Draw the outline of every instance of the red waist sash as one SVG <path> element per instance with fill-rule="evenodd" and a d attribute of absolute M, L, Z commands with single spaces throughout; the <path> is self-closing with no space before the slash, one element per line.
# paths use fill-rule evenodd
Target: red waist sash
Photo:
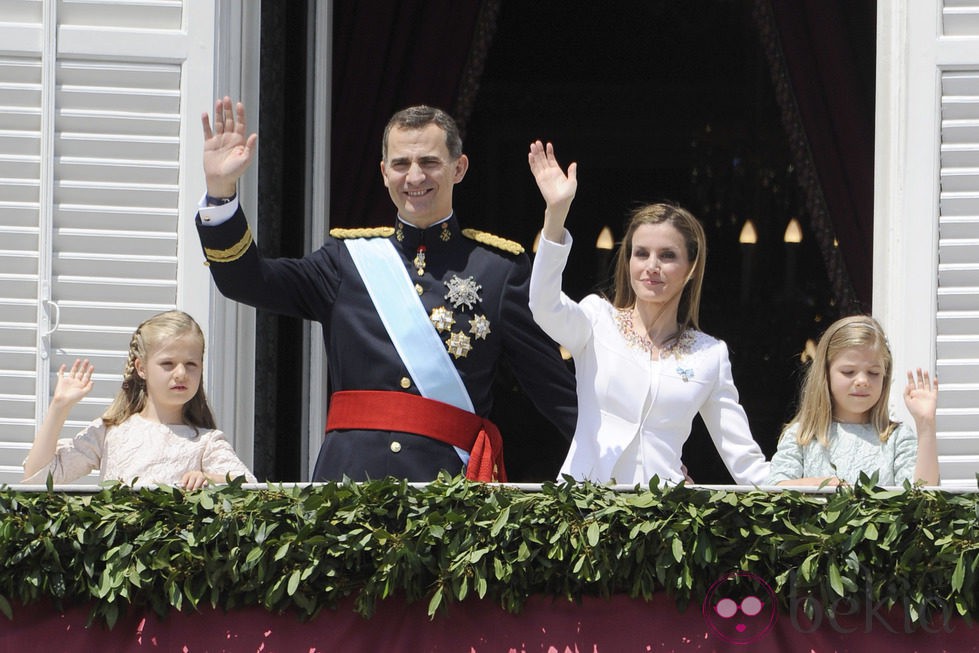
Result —
<path fill-rule="evenodd" d="M 503 459 L 503 442 L 497 427 L 489 420 L 472 413 L 438 401 L 407 393 L 386 391 L 339 391 L 332 395 L 328 416 L 326 431 L 349 429 L 399 431 L 429 437 L 470 452 L 470 457 L 465 478 L 476 481 L 507 481 Z"/>

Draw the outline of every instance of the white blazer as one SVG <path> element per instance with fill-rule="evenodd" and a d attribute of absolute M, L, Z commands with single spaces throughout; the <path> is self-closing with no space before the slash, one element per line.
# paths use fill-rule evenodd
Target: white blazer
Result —
<path fill-rule="evenodd" d="M 593 294 L 576 303 L 560 291 L 561 279 L 571 248 L 571 235 L 565 230 L 565 244 L 557 244 L 542 238 L 534 261 L 530 285 L 530 307 L 536 321 L 548 335 L 573 354 L 577 381 L 578 415 L 575 435 L 561 472 L 580 480 L 645 484 L 656 474 L 661 480 L 682 481 L 681 462 L 682 447 L 690 433 L 692 420 L 699 411 L 724 463 L 739 484 L 763 484 L 769 475 L 769 464 L 752 436 L 745 412 L 739 402 L 725 343 L 701 332 L 693 330 L 674 354 L 652 361 L 649 353 L 629 344 L 615 321 L 618 310 L 603 298 Z"/>

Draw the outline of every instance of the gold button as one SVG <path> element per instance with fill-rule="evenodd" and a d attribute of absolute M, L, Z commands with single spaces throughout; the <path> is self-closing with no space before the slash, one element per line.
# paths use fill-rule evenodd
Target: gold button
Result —
<path fill-rule="evenodd" d="M 418 295 L 422 295 L 424 292 L 424 290 L 422 286 L 416 283 L 415 288 L 415 289 Z"/>
<path fill-rule="evenodd" d="M 411 381 L 409 377 L 402 377 L 401 381 L 400 379 L 400 384 L 403 389 L 407 389 L 411 387 Z"/>
<path fill-rule="evenodd" d="M 402 447 L 400 443 L 396 441 L 395 441 L 390 444 L 390 450 L 394 453 L 399 453 Z"/>

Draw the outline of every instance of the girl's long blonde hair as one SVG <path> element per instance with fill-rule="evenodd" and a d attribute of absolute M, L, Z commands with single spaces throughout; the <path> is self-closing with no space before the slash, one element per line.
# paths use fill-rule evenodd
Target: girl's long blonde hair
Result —
<path fill-rule="evenodd" d="M 183 311 L 173 310 L 155 315 L 138 326 L 130 341 L 128 357 L 124 368 L 122 385 L 113 402 L 101 418 L 106 427 L 120 424 L 134 414 L 140 413 L 146 405 L 147 398 L 145 381 L 136 371 L 136 360 L 147 361 L 148 356 L 172 339 L 190 335 L 200 343 L 202 358 L 205 344 L 202 330 L 193 318 Z M 182 417 L 185 424 L 199 428 L 216 429 L 215 420 L 207 402 L 202 381 L 196 395 L 183 406 Z"/>
<path fill-rule="evenodd" d="M 832 399 L 829 384 L 829 369 L 834 359 L 845 350 L 855 348 L 869 348 L 876 351 L 884 368 L 884 374 L 881 396 L 870 411 L 870 422 L 878 432 L 881 442 L 886 442 L 897 424 L 889 418 L 889 393 L 892 377 L 892 356 L 884 331 L 876 320 L 869 316 L 857 315 L 843 318 L 830 325 L 820 339 L 802 385 L 798 411 L 789 424 L 798 423 L 797 441 L 803 447 L 815 438 L 824 446 L 828 446 L 828 435 L 833 419 Z"/>

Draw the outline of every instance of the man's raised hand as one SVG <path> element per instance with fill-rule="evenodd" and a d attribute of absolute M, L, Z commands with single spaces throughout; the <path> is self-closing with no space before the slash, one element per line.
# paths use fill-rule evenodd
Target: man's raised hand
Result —
<path fill-rule="evenodd" d="M 225 96 L 215 102 L 213 130 L 210 119 L 206 112 L 201 115 L 204 138 L 203 162 L 208 194 L 214 197 L 229 197 L 235 194 L 238 179 L 248 167 L 253 157 L 257 143 L 257 133 L 247 134 L 244 104 L 239 102 L 233 107 L 230 97 Z"/>

